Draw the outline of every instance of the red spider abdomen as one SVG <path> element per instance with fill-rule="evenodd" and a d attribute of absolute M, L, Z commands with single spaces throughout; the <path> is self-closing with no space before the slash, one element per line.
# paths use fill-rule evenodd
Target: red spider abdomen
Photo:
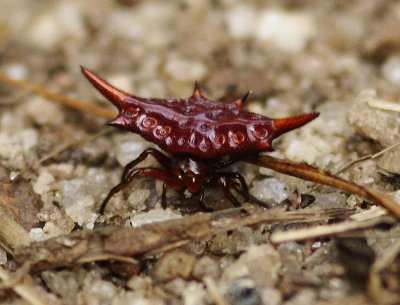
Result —
<path fill-rule="evenodd" d="M 209 100 L 202 96 L 197 86 L 192 96 L 187 99 L 146 99 L 127 94 L 113 87 L 102 79 L 86 69 L 82 68 L 84 74 L 100 92 L 114 104 L 119 110 L 119 116 L 109 124 L 138 134 L 157 145 L 164 150 L 174 155 L 185 156 L 202 159 L 217 159 L 227 156 L 242 156 L 270 150 L 272 141 L 279 136 L 284 133 L 302 126 L 317 117 L 319 113 L 313 113 L 286 119 L 273 119 L 249 112 L 242 108 L 243 101 L 239 100 L 231 103 L 220 103 Z"/>

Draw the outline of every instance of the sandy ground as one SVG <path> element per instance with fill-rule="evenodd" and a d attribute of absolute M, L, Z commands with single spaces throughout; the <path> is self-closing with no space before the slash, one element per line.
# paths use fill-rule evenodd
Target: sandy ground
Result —
<path fill-rule="evenodd" d="M 246 108 L 275 119 L 317 111 L 322 113 L 315 121 L 274 141 L 273 156 L 309 164 L 333 173 L 349 162 L 397 144 L 400 140 L 399 100 L 400 88 L 400 6 L 397 1 L 193 1 L 105 1 L 13 1 L 3 0 L 0 13 L 0 71 L 13 79 L 29 81 L 60 94 L 112 110 L 112 106 L 93 89 L 80 73 L 80 64 L 95 71 L 117 87 L 141 97 L 183 98 L 191 95 L 194 83 L 198 81 L 204 95 L 213 100 L 233 101 L 251 89 Z M 394 250 L 393 257 L 378 276 L 382 303 L 389 304 L 400 290 L 399 261 L 395 249 L 400 227 L 393 222 L 345 236 L 336 236 L 272 245 L 269 238 L 273 232 L 309 227 L 306 220 L 303 224 L 258 225 L 241 227 L 185 246 L 170 252 L 140 259 L 140 268 L 112 268 L 113 264 L 91 263 L 32 272 L 25 281 L 27 285 L 34 285 L 50 304 L 238 304 L 364 304 L 372 301 L 374 293 L 368 283 L 372 263 Z M 105 126 L 105 118 L 66 107 L 5 84 L 0 85 L 0 206 L 23 227 L 33 241 L 111 224 L 123 227 L 200 213 L 196 198 L 169 191 L 170 208 L 164 211 L 160 207 L 161 183 L 150 179 L 138 179 L 111 200 L 104 216 L 98 214 L 99 205 L 113 185 L 118 183 L 124 166 L 151 145 L 138 136 Z M 356 196 L 325 187 L 320 187 L 249 164 L 237 163 L 231 168 L 242 173 L 254 196 L 275 206 L 303 209 L 354 208 L 360 213 L 374 206 Z M 340 177 L 383 192 L 394 198 L 399 197 L 400 150 L 395 148 L 380 156 L 367 160 L 343 172 Z M 1 304 L 26 304 L 12 288 L 0 291 Z M 222 192 L 206 192 L 206 205 L 218 208 L 227 206 Z M 0 249 L 0 264 L 11 273 L 18 268 L 11 254 Z M 152 166 L 157 163 L 151 159 L 144 161 L 144 166 Z"/>

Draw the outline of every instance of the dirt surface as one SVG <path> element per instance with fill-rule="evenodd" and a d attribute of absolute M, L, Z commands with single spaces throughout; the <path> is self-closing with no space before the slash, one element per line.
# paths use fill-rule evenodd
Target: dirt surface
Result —
<path fill-rule="evenodd" d="M 252 90 L 245 106 L 251 111 L 275 118 L 280 118 L 318 111 L 322 114 L 313 122 L 276 140 L 272 156 L 307 163 L 333 174 L 351 161 L 379 152 L 400 142 L 400 4 L 395 1 L 193 1 L 108 1 L 104 0 L 74 1 L 2 1 L 0 12 L 0 72 L 13 79 L 29 81 L 54 92 L 111 110 L 113 106 L 97 93 L 81 74 L 80 65 L 96 72 L 117 87 L 141 97 L 186 98 L 192 94 L 194 82 L 198 81 L 204 95 L 210 99 L 230 102 Z M 269 304 L 395 304 L 400 290 L 398 243 L 400 226 L 392 218 L 351 234 L 332 235 L 272 244 L 270 237 L 275 233 L 348 220 L 348 214 L 341 219 L 275 224 L 255 223 L 225 231 L 219 230 L 193 236 L 179 233 L 181 237 L 153 252 L 139 251 L 131 262 L 114 255 L 77 263 L 41 265 L 40 271 L 33 268 L 23 278 L 23 283 L 43 296 L 45 304 Z M 38 242 L 64 234 L 78 234 L 83 241 L 89 230 L 106 226 L 134 227 L 163 220 L 176 221 L 202 212 L 197 196 L 168 192 L 169 209 L 163 210 L 160 204 L 162 183 L 151 179 L 138 179 L 111 199 L 104 216 L 98 213 L 100 205 L 110 189 L 119 182 L 124 166 L 148 147 L 154 147 L 139 136 L 107 127 L 103 117 L 63 106 L 9 85 L 0 83 L 0 208 L 24 228 L 31 240 Z M 373 204 L 356 196 L 280 174 L 251 164 L 237 163 L 230 168 L 243 174 L 254 197 L 284 210 L 346 209 L 359 213 L 375 208 Z M 387 152 L 359 163 L 341 172 L 340 177 L 382 192 L 395 199 L 400 197 L 400 149 L 396 147 Z M 221 191 L 206 190 L 205 205 L 218 210 L 231 207 Z M 16 288 L 0 290 L 0 304 L 38 304 L 23 298 Z M 24 264 L 13 260 L 13 251 L 0 249 L 0 263 L 5 271 L 14 272 Z M 71 257 L 78 256 L 70 239 L 58 243 L 72 248 Z M 96 247 L 111 243 L 103 237 L 96 238 Z M 150 158 L 141 166 L 156 166 L 156 161 Z M 96 248 L 91 253 L 104 254 Z M 149 244 L 150 236 L 141 241 Z"/>

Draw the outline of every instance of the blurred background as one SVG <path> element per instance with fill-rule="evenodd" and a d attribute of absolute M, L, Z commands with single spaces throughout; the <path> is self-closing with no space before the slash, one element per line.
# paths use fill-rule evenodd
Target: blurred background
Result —
<path fill-rule="evenodd" d="M 56 1 L 2 0 L 0 11 L 0 71 L 13 79 L 29 81 L 66 96 L 112 109 L 111 105 L 97 93 L 81 74 L 80 64 L 97 73 L 122 90 L 142 97 L 185 98 L 191 95 L 194 83 L 198 81 L 204 95 L 212 100 L 233 101 L 251 89 L 246 108 L 269 117 L 285 117 L 318 110 L 322 115 L 312 123 L 284 136 L 275 143 L 275 156 L 310 164 L 333 172 L 349 161 L 373 153 L 400 141 L 398 112 L 371 112 L 364 102 L 378 100 L 397 104 L 400 91 L 400 3 L 396 1 L 364 0 L 353 1 L 239 0 L 178 1 L 150 0 L 62 0 Z M 77 227 L 93 228 L 98 216 L 93 211 L 111 187 L 118 182 L 123 166 L 150 145 L 135 135 L 114 131 L 105 136 L 87 138 L 104 130 L 105 119 L 62 107 L 42 98 L 0 83 L 0 178 L 10 179 L 20 174 L 29 181 L 35 195 L 40 197 L 25 228 L 34 231 L 37 239 L 70 232 Z M 311 304 L 310 298 L 334 299 L 345 296 L 349 291 L 339 272 L 332 272 L 328 241 L 326 247 L 316 258 L 306 246 L 299 244 L 282 249 L 282 257 L 291 257 L 296 268 L 278 271 L 288 284 L 280 290 L 269 288 L 275 298 L 269 298 L 265 289 L 261 298 L 279 304 L 301 290 L 294 282 L 310 288 L 307 301 L 292 304 Z M 295 201 L 293 192 L 307 189 L 296 180 L 249 165 L 238 165 L 256 197 L 275 203 Z M 398 183 L 400 151 L 386 155 L 378 161 L 369 161 L 346 172 L 343 177 L 366 186 L 377 186 L 388 191 L 396 191 Z M 154 183 L 140 180 L 127 193 L 135 189 L 126 201 L 120 193 L 111 206 L 120 213 L 112 220 L 120 225 L 126 224 L 127 208 L 142 211 L 153 207 L 159 196 L 154 190 Z M 316 192 L 313 196 L 317 207 L 355 207 L 363 200 L 330 191 L 326 194 Z M 263 231 L 254 237 L 251 230 L 242 236 L 233 252 L 236 257 L 252 243 L 267 242 L 267 234 Z M 376 251 L 392 242 L 384 238 L 370 242 Z M 399 288 L 398 277 L 392 276 L 392 291 Z M 313 275 L 307 279 L 300 272 L 304 267 Z M 324 262 L 329 268 L 314 269 Z M 161 192 L 161 184 L 156 181 L 157 192 Z M 38 163 L 44 156 L 48 162 Z M 215 253 L 227 253 L 218 248 Z M 301 265 L 309 258 L 307 266 Z"/>

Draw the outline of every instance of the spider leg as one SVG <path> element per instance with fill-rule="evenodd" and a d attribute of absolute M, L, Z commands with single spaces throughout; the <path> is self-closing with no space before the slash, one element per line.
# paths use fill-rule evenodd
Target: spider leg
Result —
<path fill-rule="evenodd" d="M 233 182 L 231 185 L 234 190 L 239 194 L 245 198 L 245 202 L 246 201 L 257 204 L 261 206 L 271 207 L 270 206 L 269 204 L 262 201 L 251 195 L 248 191 L 243 189 L 243 186 L 241 189 L 239 186 L 236 182 Z"/>
<path fill-rule="evenodd" d="M 206 211 L 213 211 L 213 209 L 208 207 L 204 204 L 204 198 L 205 196 L 204 191 L 204 187 L 202 184 L 201 187 L 199 194 L 199 202 L 201 207 Z"/>
<path fill-rule="evenodd" d="M 219 176 L 218 183 L 222 186 L 225 197 L 231 202 L 233 206 L 238 207 L 242 206 L 241 205 L 240 202 L 236 199 L 230 191 L 229 189 L 231 185 L 230 179 L 225 176 Z"/>
<path fill-rule="evenodd" d="M 216 164 L 216 169 L 219 169 L 230 165 L 238 161 L 239 160 L 241 159 L 239 158 L 234 158 L 224 161 L 222 161 Z"/>
<path fill-rule="evenodd" d="M 121 178 L 121 181 L 125 179 L 131 169 L 144 160 L 149 156 L 147 155 L 152 155 L 161 165 L 163 167 L 168 170 L 171 166 L 171 161 L 169 158 L 159 151 L 153 148 L 148 148 L 142 152 L 137 158 L 129 163 L 125 166 L 124 171 Z"/>
<path fill-rule="evenodd" d="M 228 173 L 221 172 L 223 173 L 218 173 L 219 178 L 220 177 L 224 177 L 226 180 L 227 188 L 233 189 L 236 192 L 240 195 L 245 199 L 245 201 L 251 202 L 262 206 L 268 206 L 267 204 L 259 200 L 250 194 L 248 188 L 247 184 L 245 180 L 241 174 L 237 173 L 232 173 L 226 172 Z M 226 195 L 226 191 L 224 189 L 224 192 L 227 198 L 234 204 L 230 197 Z M 234 196 L 229 191 L 229 190 L 228 191 L 232 197 Z M 236 202 L 238 202 L 236 199 L 235 197 Z"/>
<path fill-rule="evenodd" d="M 161 205 L 163 209 L 166 209 L 166 199 L 167 189 L 168 185 L 167 182 L 164 182 L 162 188 L 163 186 L 161 200 Z"/>
<path fill-rule="evenodd" d="M 246 182 L 244 178 L 241 174 L 237 173 L 226 172 L 222 172 L 217 174 L 220 176 L 223 176 L 227 178 L 231 181 L 233 181 L 236 179 L 240 182 L 242 190 L 247 193 L 248 193 L 248 187 Z"/>
<path fill-rule="evenodd" d="M 107 204 L 111 197 L 117 193 L 125 187 L 134 179 L 136 175 L 152 177 L 156 179 L 164 181 L 164 183 L 173 186 L 177 190 L 183 189 L 184 185 L 182 181 L 176 177 L 171 175 L 168 171 L 162 169 L 156 168 L 136 168 L 127 174 L 121 182 L 111 189 L 109 193 L 103 202 L 100 209 L 100 214 L 104 214 L 104 211 Z M 164 193 L 164 185 L 163 187 L 163 195 Z M 165 190 L 166 193 L 166 187 Z"/>

